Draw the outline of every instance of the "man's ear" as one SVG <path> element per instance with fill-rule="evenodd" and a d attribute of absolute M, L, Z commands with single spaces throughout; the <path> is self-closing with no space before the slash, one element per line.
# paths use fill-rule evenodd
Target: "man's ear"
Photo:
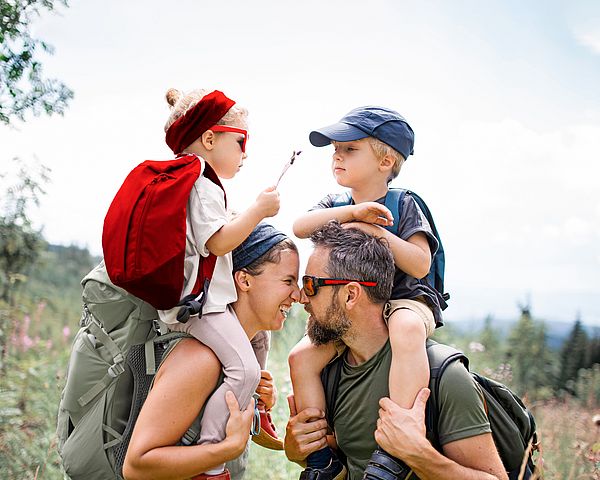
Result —
<path fill-rule="evenodd" d="M 364 293 L 362 288 L 357 282 L 346 284 L 342 290 L 342 299 L 345 305 L 347 310 L 351 310 L 357 306 L 361 298 Z"/>
<path fill-rule="evenodd" d="M 242 291 L 248 291 L 251 285 L 252 281 L 252 276 L 247 271 L 239 270 L 234 273 L 234 280 L 237 287 Z"/>
<path fill-rule="evenodd" d="M 200 138 L 202 143 L 202 144 L 206 150 L 211 151 L 214 147 L 215 142 L 216 138 L 215 134 L 213 131 L 209 129 L 209 130 L 205 131 Z"/>

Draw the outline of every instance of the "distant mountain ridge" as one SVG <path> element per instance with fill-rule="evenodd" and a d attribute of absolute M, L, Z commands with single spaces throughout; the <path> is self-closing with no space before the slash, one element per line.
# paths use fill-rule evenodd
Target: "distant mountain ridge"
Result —
<path fill-rule="evenodd" d="M 534 315 L 534 320 L 539 321 L 544 323 L 546 327 L 548 346 L 553 349 L 559 349 L 572 330 L 575 322 L 570 322 L 536 319 Z M 459 332 L 472 334 L 482 330 L 484 328 L 485 318 L 480 319 L 462 320 L 453 320 L 450 324 L 453 328 Z M 507 336 L 519 319 L 499 319 L 493 318 L 492 322 L 492 326 L 500 331 L 504 338 Z M 583 326 L 589 337 L 593 337 L 600 336 L 600 327 L 595 325 L 586 325 L 584 322 Z"/>

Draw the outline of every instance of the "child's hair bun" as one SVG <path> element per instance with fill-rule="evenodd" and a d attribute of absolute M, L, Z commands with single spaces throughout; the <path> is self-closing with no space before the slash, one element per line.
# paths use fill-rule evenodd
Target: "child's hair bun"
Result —
<path fill-rule="evenodd" d="M 165 96 L 166 100 L 171 107 L 173 107 L 181 97 L 182 93 L 178 90 L 174 88 L 170 88 L 166 93 Z"/>

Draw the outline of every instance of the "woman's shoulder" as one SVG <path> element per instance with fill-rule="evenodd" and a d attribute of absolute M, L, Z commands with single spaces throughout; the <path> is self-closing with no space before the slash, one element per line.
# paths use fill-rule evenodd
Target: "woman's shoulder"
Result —
<path fill-rule="evenodd" d="M 170 375 L 176 373 L 179 378 L 183 380 L 187 378 L 197 378 L 201 375 L 205 379 L 217 379 L 221 370 L 221 365 L 218 359 L 212 350 L 201 342 L 194 338 L 184 338 L 178 342 L 163 362 L 157 375 L 158 376 Z"/>

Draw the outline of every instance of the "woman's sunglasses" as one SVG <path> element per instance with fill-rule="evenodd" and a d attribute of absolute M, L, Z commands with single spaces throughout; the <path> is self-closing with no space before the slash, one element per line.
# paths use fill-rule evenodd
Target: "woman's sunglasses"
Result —
<path fill-rule="evenodd" d="M 371 287 L 377 286 L 378 282 L 370 281 L 349 280 L 343 279 L 327 278 L 315 277 L 306 275 L 302 277 L 303 289 L 306 295 L 309 297 L 316 295 L 320 287 L 327 286 L 345 285 L 351 283 L 358 283 L 361 285 Z"/>
<path fill-rule="evenodd" d="M 240 145 L 242 153 L 245 153 L 247 138 L 248 140 L 248 134 L 247 130 L 242 129 L 234 127 L 223 125 L 216 125 L 208 129 L 217 132 L 226 132 L 239 133 L 244 136 L 242 143 Z"/>

